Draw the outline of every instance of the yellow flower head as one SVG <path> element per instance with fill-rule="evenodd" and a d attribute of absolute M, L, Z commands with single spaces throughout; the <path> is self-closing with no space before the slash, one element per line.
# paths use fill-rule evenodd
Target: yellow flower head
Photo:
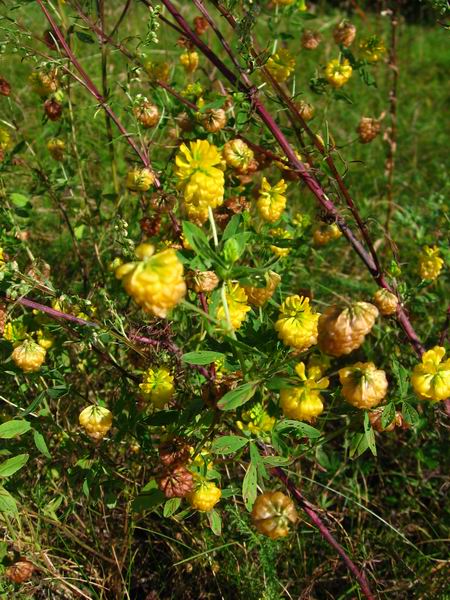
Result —
<path fill-rule="evenodd" d="M 275 186 L 272 186 L 264 176 L 262 182 L 259 192 L 259 196 L 257 202 L 257 207 L 259 215 L 266 221 L 272 223 L 278 220 L 281 216 L 286 206 L 287 199 L 285 195 L 287 185 L 282 178 Z"/>
<path fill-rule="evenodd" d="M 82 410 L 79 416 L 79 423 L 85 430 L 87 435 L 96 441 L 100 441 L 108 432 L 112 425 L 113 417 L 112 413 L 106 408 L 95 405 L 91 405 Z"/>
<path fill-rule="evenodd" d="M 282 228 L 276 228 L 269 231 L 269 233 L 275 237 L 288 240 L 294 238 L 291 232 L 286 230 Z M 271 245 L 270 248 L 272 252 L 276 255 L 280 257 L 285 257 L 291 252 L 291 248 L 286 247 L 282 247 Z"/>
<path fill-rule="evenodd" d="M 161 367 L 156 369 L 151 368 L 146 371 L 143 378 L 143 383 L 139 384 L 139 386 L 145 396 L 156 408 L 160 409 L 164 407 L 172 398 L 175 390 L 173 377 L 166 368 Z"/>
<path fill-rule="evenodd" d="M 358 362 L 353 365 L 343 368 L 339 370 L 339 376 L 342 386 L 342 394 L 347 401 L 352 405 L 358 408 L 366 409 L 375 407 L 381 402 L 386 395 L 388 388 L 388 384 L 385 372 L 377 367 L 371 362 L 366 363 Z"/>
<path fill-rule="evenodd" d="M 282 304 L 278 320 L 274 325 L 279 337 L 285 345 L 290 346 L 300 351 L 306 350 L 317 342 L 319 313 L 314 313 L 311 308 L 309 298 L 301 296 L 295 295 L 287 298 Z"/>
<path fill-rule="evenodd" d="M 197 486 L 196 489 L 187 496 L 187 499 L 192 508 L 204 512 L 209 512 L 220 500 L 222 493 L 213 481 L 200 481 Z"/>
<path fill-rule="evenodd" d="M 223 203 L 224 191 L 224 178 L 222 157 L 217 147 L 206 140 L 197 140 L 190 143 L 190 148 L 182 144 L 176 158 L 176 169 L 175 173 L 178 179 L 178 187 L 183 191 L 185 205 L 189 218 L 203 224 L 208 219 L 208 207 L 215 208 Z"/>
<path fill-rule="evenodd" d="M 419 273 L 422 279 L 426 279 L 433 280 L 437 279 L 444 264 L 443 259 L 439 255 L 439 249 L 436 245 L 432 247 L 426 246 L 422 249 L 422 253 L 419 257 Z"/>
<path fill-rule="evenodd" d="M 11 145 L 11 137 L 8 131 L 2 128 L 0 128 L 0 151 L 7 151 Z"/>
<path fill-rule="evenodd" d="M 386 53 L 386 48 L 383 41 L 379 39 L 376 35 L 374 35 L 360 42 L 359 47 L 362 57 L 370 63 L 374 63 L 378 62 L 383 59 Z"/>
<path fill-rule="evenodd" d="M 339 88 L 346 84 L 352 75 L 352 68 L 347 58 L 342 61 L 335 59 L 330 61 L 327 65 L 325 69 L 325 76 L 330 85 L 335 88 Z"/>
<path fill-rule="evenodd" d="M 126 186 L 129 190 L 134 191 L 144 192 L 148 191 L 155 181 L 155 177 L 153 172 L 148 168 L 135 168 L 127 172 L 126 182 Z"/>
<path fill-rule="evenodd" d="M 171 248 L 151 256 L 149 251 L 145 256 L 141 253 L 142 260 L 121 265 L 115 272 L 116 277 L 122 280 L 123 285 L 128 294 L 147 312 L 160 317 L 166 317 L 168 311 L 182 300 L 186 292 L 186 286 L 183 276 L 183 266 L 177 256 L 175 250 Z M 140 255 L 140 246 L 136 251 Z"/>
<path fill-rule="evenodd" d="M 342 234 L 339 228 L 336 223 L 331 224 L 323 224 L 314 229 L 313 234 L 313 240 L 315 245 L 320 246 L 324 246 L 330 242 L 340 238 Z"/>
<path fill-rule="evenodd" d="M 422 357 L 422 362 L 414 367 L 411 379 L 412 386 L 416 394 L 422 399 L 436 402 L 444 400 L 450 397 L 450 358 L 444 361 L 443 360 L 446 352 L 444 347 L 436 346 L 434 348 L 424 353 Z"/>
<path fill-rule="evenodd" d="M 144 69 L 149 77 L 153 80 L 161 80 L 165 82 L 169 81 L 170 73 L 170 67 L 169 63 L 165 62 L 158 63 L 151 61 L 147 61 L 144 65 Z"/>
<path fill-rule="evenodd" d="M 235 330 L 239 329 L 245 320 L 247 312 L 251 310 L 251 308 L 247 303 L 248 299 L 245 290 L 237 282 L 231 283 L 227 284 L 226 293 L 225 293 L 231 325 L 234 331 Z M 218 309 L 216 314 L 216 318 L 221 321 L 227 321 L 227 318 L 225 308 L 222 304 Z"/>
<path fill-rule="evenodd" d="M 245 172 L 249 166 L 254 157 L 254 153 L 244 141 L 240 139 L 234 139 L 227 142 L 224 146 L 223 151 L 223 155 L 227 165 L 241 172 Z"/>
<path fill-rule="evenodd" d="M 26 373 L 34 372 L 39 370 L 45 359 L 46 354 L 46 350 L 31 340 L 26 340 L 13 350 L 11 357 L 16 366 Z"/>
<path fill-rule="evenodd" d="M 321 394 L 322 390 L 328 388 L 329 384 L 328 378 L 322 377 L 322 368 L 313 364 L 307 368 L 304 363 L 300 361 L 295 368 L 301 384 L 297 387 L 280 390 L 280 402 L 283 413 L 286 417 L 298 420 L 302 420 L 312 422 L 323 412 L 323 398 Z"/>
<path fill-rule="evenodd" d="M 199 62 L 199 56 L 197 52 L 193 51 L 191 52 L 187 52 L 183 53 L 180 57 L 180 63 L 184 69 L 188 73 L 193 73 L 197 69 Z"/>
<path fill-rule="evenodd" d="M 281 83 L 287 80 L 295 68 L 296 62 L 294 58 L 288 50 L 284 48 L 280 48 L 276 53 L 271 56 L 267 62 L 266 67 L 269 72 L 275 80 Z"/>

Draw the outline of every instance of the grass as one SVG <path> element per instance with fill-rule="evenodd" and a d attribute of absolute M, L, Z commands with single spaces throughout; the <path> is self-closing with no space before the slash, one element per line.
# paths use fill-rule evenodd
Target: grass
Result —
<path fill-rule="evenodd" d="M 129 390 L 125 381 L 111 380 L 110 364 L 87 350 L 85 339 L 64 345 L 58 355 L 60 374 L 48 379 L 48 387 L 65 386 L 65 392 L 41 408 L 40 427 L 45 431 L 52 460 L 41 457 L 14 488 L 23 505 L 18 518 L 0 517 L 5 543 L 0 545 L 0 555 L 35 555 L 41 574 L 20 588 L 0 579 L 0 598 L 20 600 L 70 598 L 149 600 L 234 598 L 249 600 L 350 600 L 361 596 L 339 559 L 305 519 L 288 539 L 276 543 L 255 534 L 240 500 L 236 499 L 223 511 L 223 537 L 214 536 L 201 516 L 163 518 L 160 511 L 135 513 L 131 502 L 153 472 L 144 452 L 133 456 L 130 439 L 124 439 L 109 455 L 100 447 L 94 450 L 74 435 L 79 398 L 73 403 L 73 390 L 86 401 L 93 393 L 106 394 L 120 406 Z M 378 436 L 378 455 L 349 460 L 349 432 L 302 455 L 293 472 L 305 496 L 326 512 L 326 521 L 356 562 L 364 567 L 381 600 L 450 600 L 448 549 L 449 534 L 448 491 L 449 455 L 444 416 L 426 408 L 416 429 Z M 29 144 L 23 165 L 1 177 L 5 191 L 26 194 L 31 204 L 23 213 L 13 211 L 17 230 L 29 232 L 26 243 L 31 253 L 51 266 L 57 291 L 83 292 L 81 269 L 74 247 L 74 237 L 89 267 L 90 299 L 100 295 L 106 306 L 119 287 L 105 278 L 105 266 L 137 232 L 141 207 L 128 195 L 117 200 L 113 192 L 103 116 L 82 90 L 73 89 L 73 129 L 58 123 L 42 123 L 38 100 L 31 96 L 26 81 L 33 63 L 19 52 L 8 54 L 1 72 L 14 86 L 13 104 L 1 99 L 0 121 L 17 124 L 18 132 Z M 444 240 L 449 226 L 444 207 L 450 184 L 444 163 L 448 148 L 444 124 L 448 100 L 446 86 L 450 56 L 445 50 L 445 29 L 436 26 L 402 23 L 399 52 L 399 127 L 395 185 L 395 211 L 392 230 L 410 298 L 414 301 L 415 323 L 426 341 L 437 338 L 431 323 L 443 322 L 449 281 L 444 278 L 429 289 L 416 293 L 418 245 Z M 356 78 L 348 86 L 349 103 L 313 96 L 307 87 L 317 62 L 314 54 L 301 53 L 295 84 L 319 108 L 313 129 L 331 133 L 349 169 L 346 179 L 380 246 L 386 265 L 393 259 L 392 250 L 381 235 L 386 212 L 385 145 L 380 138 L 368 145 L 351 144 L 360 115 L 378 115 L 386 110 L 390 76 L 382 65 L 374 69 L 378 87 L 362 87 Z M 324 304 L 338 294 L 363 296 L 374 292 L 375 287 L 342 240 L 323 251 L 301 249 L 290 288 L 309 286 Z M 133 125 L 123 88 L 151 95 L 116 51 L 109 55 L 110 102 L 132 131 Z M 374 355 L 393 352 L 401 356 L 405 348 L 403 338 L 389 325 L 376 333 L 376 346 L 364 350 Z M 65 171 L 48 157 L 45 146 L 48 137 L 66 134 L 70 139 L 70 164 Z M 75 49 L 97 85 L 101 87 L 100 54 L 97 45 L 74 40 Z M 1 379 L 5 395 L 24 408 L 37 392 L 6 372 Z M 122 36 L 132 45 L 145 34 L 143 7 L 135 6 L 122 28 Z M 34 2 L 9 13 L 39 35 L 47 26 Z M 322 62 L 336 54 L 329 32 L 340 16 L 329 12 L 317 22 L 326 41 L 321 52 Z M 37 162 L 48 173 L 69 214 L 74 236 L 68 229 L 62 213 L 36 169 Z M 367 25 L 355 18 L 357 28 L 387 35 L 387 20 L 370 14 Z M 152 148 L 159 168 L 164 168 L 167 155 L 161 148 L 168 142 L 162 131 L 156 131 Z M 160 30 L 163 55 L 174 61 L 181 51 L 173 46 L 175 36 Z M 311 198 L 303 189 L 294 207 L 318 219 Z M 131 154 L 117 139 L 119 176 L 123 179 Z M 298 39 L 297 24 L 283 22 L 274 26 Z M 121 232 L 121 218 L 131 223 L 128 233 Z M 148 355 L 135 359 L 137 369 L 149 359 Z M 164 92 L 156 93 L 160 104 L 168 101 Z M 15 413 L 5 405 L 5 419 Z M 117 15 L 117 2 L 107 9 Z M 179 90 L 187 82 L 176 80 Z M 84 187 L 78 175 L 83 169 Z"/>

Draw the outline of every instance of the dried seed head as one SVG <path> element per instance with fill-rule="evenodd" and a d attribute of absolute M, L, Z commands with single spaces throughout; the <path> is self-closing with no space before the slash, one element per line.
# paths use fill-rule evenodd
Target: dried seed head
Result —
<path fill-rule="evenodd" d="M 36 567 L 29 561 L 25 558 L 21 557 L 18 561 L 6 569 L 5 575 L 8 579 L 14 583 L 19 584 L 26 582 L 30 579 Z"/>
<path fill-rule="evenodd" d="M 356 27 L 351 23 L 347 21 L 343 21 L 338 24 L 333 33 L 333 36 L 336 43 L 348 47 L 352 44 L 355 38 L 356 34 Z"/>
<path fill-rule="evenodd" d="M 223 109 L 219 108 L 220 109 L 210 109 L 200 115 L 199 119 L 204 128 L 209 132 L 212 133 L 218 132 L 226 126 L 227 120 L 226 114 Z"/>
<path fill-rule="evenodd" d="M 179 437 L 176 437 L 169 440 L 167 440 L 161 443 L 158 450 L 161 463 L 166 467 L 175 465 L 176 464 L 184 464 L 190 459 L 190 447 L 184 439 Z"/>
<path fill-rule="evenodd" d="M 5 78 L 0 76 L 0 95 L 7 96 L 9 96 L 11 92 L 11 87 L 9 83 Z"/>
<path fill-rule="evenodd" d="M 151 237 L 155 236 L 159 233 L 161 226 L 161 217 L 158 215 L 152 218 L 146 217 L 141 218 L 139 222 L 141 230 L 146 236 Z"/>
<path fill-rule="evenodd" d="M 63 106 L 59 102 L 52 98 L 45 100 L 44 107 L 45 113 L 51 121 L 56 121 L 61 118 Z"/>
<path fill-rule="evenodd" d="M 206 271 L 202 272 L 198 270 L 188 272 L 186 279 L 187 286 L 192 289 L 197 293 L 206 292 L 210 292 L 217 288 L 219 283 L 219 279 L 216 274 L 212 271 Z"/>
<path fill-rule="evenodd" d="M 299 113 L 305 121 L 308 121 L 312 119 L 314 115 L 314 108 L 310 103 L 303 101 L 298 101 L 300 102 L 296 103 L 296 107 Z"/>
<path fill-rule="evenodd" d="M 209 24 L 207 20 L 203 17 L 201 16 L 197 16 L 194 20 L 194 25 L 195 31 L 197 35 L 201 35 L 205 33 L 208 29 L 209 28 Z"/>
<path fill-rule="evenodd" d="M 193 489 L 194 478 L 192 473 L 182 465 L 176 465 L 175 467 L 165 471 L 162 474 L 158 479 L 158 486 L 167 498 L 172 498 L 176 497 L 181 498 L 186 497 Z"/>
<path fill-rule="evenodd" d="M 396 411 L 394 419 L 383 429 L 382 422 L 382 416 L 385 406 L 381 406 L 369 412 L 369 419 L 372 426 L 376 431 L 381 432 L 390 432 L 397 428 L 407 429 L 409 427 L 400 412 Z"/>
<path fill-rule="evenodd" d="M 357 132 L 359 136 L 359 141 L 362 143 L 369 143 L 376 138 L 379 133 L 381 129 L 381 122 L 373 118 L 367 117 L 362 117 L 357 128 Z"/>
<path fill-rule="evenodd" d="M 319 33 L 309 30 L 305 30 L 302 35 L 301 42 L 302 47 L 307 50 L 312 50 L 316 49 L 319 45 L 321 41 L 321 37 Z"/>

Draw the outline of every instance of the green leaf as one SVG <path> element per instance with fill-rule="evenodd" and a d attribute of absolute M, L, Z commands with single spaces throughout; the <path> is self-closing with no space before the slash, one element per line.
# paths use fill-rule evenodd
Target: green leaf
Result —
<path fill-rule="evenodd" d="M 370 428 L 369 430 L 365 432 L 365 436 L 367 441 L 367 445 L 370 450 L 375 457 L 377 454 L 375 438 L 374 432 L 373 428 Z"/>
<path fill-rule="evenodd" d="M 207 515 L 210 527 L 213 532 L 216 536 L 220 536 L 222 532 L 222 522 L 221 517 L 217 511 L 213 509 L 207 513 Z"/>
<path fill-rule="evenodd" d="M 384 429 L 389 426 L 392 422 L 394 420 L 396 411 L 395 410 L 395 403 L 391 402 L 385 406 L 382 413 L 381 418 L 381 425 L 383 429 Z"/>
<path fill-rule="evenodd" d="M 294 430 L 298 435 L 314 439 L 321 437 L 321 432 L 313 427 L 304 423 L 300 421 L 286 419 L 281 421 L 277 424 L 275 429 L 280 432 L 287 430 Z"/>
<path fill-rule="evenodd" d="M 18 193 L 10 193 L 10 198 L 12 202 L 16 207 L 21 208 L 25 207 L 29 203 L 29 199 L 25 195 Z"/>
<path fill-rule="evenodd" d="M 163 516 L 167 518 L 173 515 L 178 509 L 181 503 L 181 498 L 172 498 L 166 501 L 163 511 Z"/>
<path fill-rule="evenodd" d="M 39 431 L 35 430 L 33 432 L 34 442 L 36 447 L 42 454 L 48 458 L 52 458 L 51 457 L 44 437 Z"/>
<path fill-rule="evenodd" d="M 196 352 L 191 352 L 187 353 L 182 356 L 182 360 L 190 364 L 199 365 L 207 365 L 219 360 L 222 360 L 226 357 L 223 353 L 211 351 L 198 351 Z"/>
<path fill-rule="evenodd" d="M 392 359 L 392 370 L 397 380 L 399 389 L 400 399 L 404 399 L 408 391 L 409 385 L 409 374 L 408 370 L 395 359 Z"/>
<path fill-rule="evenodd" d="M 31 425 L 28 421 L 22 420 L 10 420 L 0 425 L 0 439 L 10 439 L 16 436 L 19 436 L 27 432 L 31 429 Z"/>
<path fill-rule="evenodd" d="M 183 221 L 183 232 L 184 236 L 190 245 L 198 255 L 205 259 L 213 260 L 217 260 L 217 257 L 214 252 L 210 247 L 208 240 L 202 230 L 196 225 L 187 221 Z"/>
<path fill-rule="evenodd" d="M 231 218 L 226 227 L 222 235 L 222 241 L 225 241 L 235 235 L 239 229 L 241 221 L 241 216 L 240 214 L 236 214 Z"/>
<path fill-rule="evenodd" d="M 282 466 L 286 466 L 292 463 L 293 459 L 287 457 L 277 456 L 267 456 L 263 458 L 264 464 L 270 467 Z"/>
<path fill-rule="evenodd" d="M 133 500 L 132 505 L 132 509 L 136 512 L 141 512 L 147 510 L 151 510 L 162 504 L 166 499 L 162 491 L 158 489 L 151 489 L 146 493 L 139 495 Z"/>
<path fill-rule="evenodd" d="M 245 475 L 243 482 L 242 493 L 245 505 L 248 511 L 251 511 L 257 495 L 257 470 L 256 466 L 254 462 L 250 462 Z"/>
<path fill-rule="evenodd" d="M 95 44 L 95 42 L 91 35 L 85 33 L 81 31 L 77 31 L 75 32 L 79 40 L 84 43 L 91 44 Z"/>
<path fill-rule="evenodd" d="M 406 402 L 402 402 L 402 414 L 408 424 L 415 426 L 418 423 L 420 418 L 419 415 L 414 407 L 410 404 Z"/>
<path fill-rule="evenodd" d="M 20 454 L 4 461 L 0 466 L 0 477 L 8 477 L 12 475 L 19 470 L 25 465 L 29 458 L 29 454 Z"/>
<path fill-rule="evenodd" d="M 351 440 L 349 452 L 350 458 L 357 458 L 363 454 L 368 448 L 368 441 L 365 433 L 358 433 L 353 436 Z"/>
<path fill-rule="evenodd" d="M 17 505 L 15 500 L 7 490 L 0 486 L 0 512 L 7 513 L 17 513 Z"/>
<path fill-rule="evenodd" d="M 219 401 L 217 405 L 220 410 L 228 411 L 233 410 L 238 407 L 244 404 L 252 398 L 256 391 L 256 387 L 257 387 L 255 383 L 246 383 L 226 393 Z"/>
<path fill-rule="evenodd" d="M 240 449 L 248 443 L 248 439 L 240 436 L 223 436 L 215 439 L 212 443 L 211 448 L 212 452 L 219 454 L 231 454 L 235 452 Z"/>

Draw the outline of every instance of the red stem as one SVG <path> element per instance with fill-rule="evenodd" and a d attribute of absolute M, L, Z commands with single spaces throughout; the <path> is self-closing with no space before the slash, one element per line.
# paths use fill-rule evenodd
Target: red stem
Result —
<path fill-rule="evenodd" d="M 145 167 L 151 168 L 151 164 L 148 156 L 145 151 L 140 149 L 129 133 L 126 130 L 115 113 L 106 102 L 103 96 L 92 81 L 87 73 L 77 59 L 68 45 L 61 31 L 51 15 L 45 6 L 42 0 L 36 0 L 48 21 L 59 43 L 64 50 L 67 57 L 80 75 L 86 87 L 110 117 L 126 140 L 141 160 Z M 160 184 L 157 178 L 155 178 L 155 186 L 160 188 Z"/>
<path fill-rule="evenodd" d="M 342 559 L 348 569 L 354 576 L 358 582 L 365 597 L 369 600 L 375 600 L 375 597 L 370 588 L 365 573 L 357 567 L 347 554 L 344 549 L 334 537 L 330 531 L 326 526 L 312 506 L 303 495 L 293 482 L 280 467 L 276 467 L 270 470 L 274 476 L 280 479 L 295 498 L 301 507 L 306 513 L 317 528 L 322 536 L 336 551 Z"/>

